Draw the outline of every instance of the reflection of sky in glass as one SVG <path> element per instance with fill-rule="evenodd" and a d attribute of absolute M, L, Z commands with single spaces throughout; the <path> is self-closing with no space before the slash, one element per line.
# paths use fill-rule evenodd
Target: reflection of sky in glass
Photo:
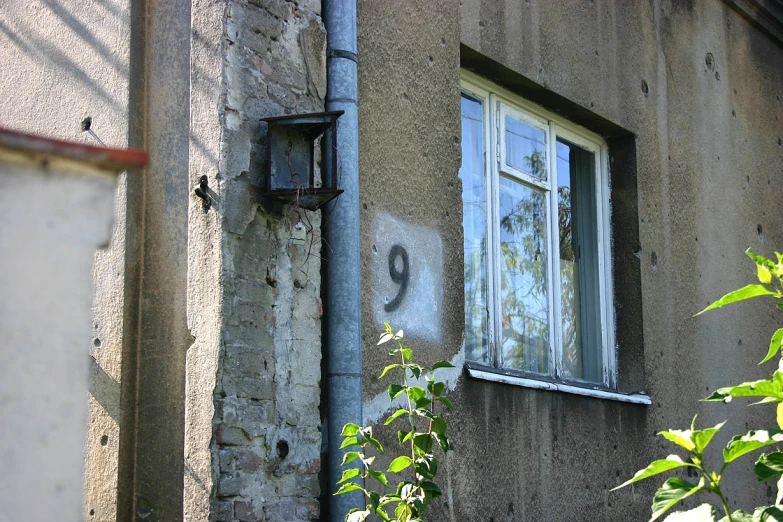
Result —
<path fill-rule="evenodd" d="M 560 141 L 556 142 L 557 158 L 557 175 L 558 187 L 570 187 L 571 184 L 569 159 L 570 151 L 570 146 Z"/>
<path fill-rule="evenodd" d="M 545 133 L 512 117 L 507 115 L 505 119 L 506 127 L 506 163 L 519 170 L 542 179 L 547 179 L 546 170 Z"/>
<path fill-rule="evenodd" d="M 462 165 L 459 172 L 462 183 L 464 241 L 465 291 L 465 342 L 467 359 L 489 363 L 488 351 L 487 300 L 485 217 L 484 157 L 483 142 L 482 106 L 480 102 L 463 95 L 461 102 L 462 118 Z"/>
<path fill-rule="evenodd" d="M 500 177 L 501 306 L 502 356 L 504 367 L 540 373 L 548 373 L 549 340 L 548 335 L 547 263 L 547 207 L 545 194 L 504 177 Z"/>

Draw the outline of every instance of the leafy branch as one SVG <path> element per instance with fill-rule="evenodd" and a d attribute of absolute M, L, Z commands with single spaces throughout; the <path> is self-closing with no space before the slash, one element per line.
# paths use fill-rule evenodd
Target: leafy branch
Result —
<path fill-rule="evenodd" d="M 373 436 L 372 427 L 362 427 L 352 423 L 346 424 L 341 434 L 344 438 L 341 449 L 358 447 L 358 450 L 349 450 L 344 454 L 343 465 L 359 460 L 362 467 L 346 469 L 338 483 L 342 485 L 335 495 L 345 494 L 354 491 L 362 491 L 365 499 L 363 509 L 353 508 L 346 517 L 346 522 L 362 522 L 373 514 L 388 522 L 424 522 L 423 513 L 433 500 L 441 495 L 441 490 L 434 481 L 438 468 L 438 461 L 433 452 L 436 442 L 444 454 L 449 450 L 445 419 L 435 410 L 438 401 L 449 408 L 454 407 L 444 395 L 445 383 L 435 380 L 436 369 L 454 367 L 450 362 L 438 361 L 430 367 L 422 366 L 413 361 L 413 350 L 403 345 L 403 330 L 394 333 L 388 323 L 384 323 L 386 331 L 381 335 L 378 345 L 393 341 L 397 344 L 388 354 L 400 361 L 387 366 L 381 373 L 380 378 L 397 369 L 401 374 L 401 384 L 391 384 L 387 390 L 391 402 L 405 393 L 407 407 L 398 409 L 386 419 L 385 426 L 399 419 L 405 420 L 405 428 L 398 431 L 398 444 L 411 449 L 393 460 L 385 473 L 372 468 L 376 458 L 367 454 L 371 447 L 380 453 L 384 452 L 383 445 Z M 391 488 L 386 473 L 392 473 L 400 477 L 392 493 L 382 494 L 368 486 L 368 478 L 386 488 Z M 426 381 L 426 388 L 411 383 L 410 378 Z M 417 431 L 422 423 L 428 427 L 423 431 Z M 352 480 L 361 479 L 361 484 Z"/>
<path fill-rule="evenodd" d="M 761 399 L 756 404 L 777 403 L 777 429 L 750 430 L 747 434 L 734 436 L 722 451 L 723 463 L 718 471 L 710 470 L 704 463 L 704 452 L 717 432 L 724 426 L 725 422 L 711 428 L 696 430 L 694 417 L 689 430 L 666 430 L 658 434 L 688 452 L 688 461 L 677 455 L 669 455 L 666 459 L 656 460 L 614 490 L 675 469 L 687 467 L 695 469 L 700 478 L 696 484 L 675 477 L 666 480 L 653 496 L 651 522 L 659 518 L 677 503 L 701 491 L 717 495 L 725 516 L 718 522 L 744 522 L 783 521 L 783 451 L 778 450 L 760 456 L 755 463 L 754 471 L 760 483 L 777 477 L 778 494 L 774 505 L 758 507 L 752 514 L 739 510 L 732 512 L 721 486 L 729 465 L 738 459 L 766 447 L 772 446 L 783 441 L 783 358 L 770 378 L 718 389 L 703 401 L 730 402 L 733 397 L 753 397 Z M 751 284 L 729 293 L 697 314 L 756 297 L 767 296 L 783 301 L 783 255 L 776 252 L 776 262 L 746 250 L 746 254 L 755 262 L 758 284 Z M 666 520 L 670 522 L 689 521 L 714 522 L 716 516 L 714 506 L 703 504 L 693 510 L 671 514 Z M 759 365 L 769 361 L 779 353 L 783 344 L 783 329 L 778 329 L 773 335 L 766 355 Z M 783 310 L 783 302 L 775 305 Z"/>

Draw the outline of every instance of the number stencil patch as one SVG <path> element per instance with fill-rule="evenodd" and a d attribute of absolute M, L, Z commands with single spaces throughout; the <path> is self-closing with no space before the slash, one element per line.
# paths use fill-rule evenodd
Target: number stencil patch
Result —
<path fill-rule="evenodd" d="M 375 322 L 380 326 L 384 321 L 401 326 L 408 334 L 435 341 L 441 340 L 443 288 L 443 249 L 441 235 L 433 228 L 405 223 L 387 214 L 377 214 L 373 222 L 372 267 L 373 310 Z"/>

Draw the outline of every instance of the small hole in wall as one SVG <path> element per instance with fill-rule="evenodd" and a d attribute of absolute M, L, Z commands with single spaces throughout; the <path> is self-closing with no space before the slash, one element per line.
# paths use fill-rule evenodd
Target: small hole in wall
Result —
<path fill-rule="evenodd" d="M 649 94 L 649 87 L 646 81 L 647 80 L 642 79 L 641 84 L 641 91 L 646 98 Z"/>
<path fill-rule="evenodd" d="M 108 443 L 108 437 L 107 435 L 103 435 L 100 440 L 100 444 L 105 447 Z"/>
<path fill-rule="evenodd" d="M 757 231 L 758 235 L 762 235 L 763 234 L 763 230 L 762 225 L 758 224 L 757 227 Z"/>
<path fill-rule="evenodd" d="M 280 459 L 285 459 L 289 453 L 289 446 L 286 440 L 279 440 L 276 446 L 277 452 Z"/>
<path fill-rule="evenodd" d="M 651 254 L 651 264 L 653 268 L 656 268 L 657 267 L 657 263 L 658 261 L 656 252 L 653 251 Z"/>
<path fill-rule="evenodd" d="M 101 346 L 101 342 L 99 338 L 95 338 L 93 342 L 93 343 L 95 347 L 99 347 Z"/>
<path fill-rule="evenodd" d="M 89 516 L 93 516 L 95 515 L 95 511 L 94 509 L 90 509 L 89 514 Z"/>
<path fill-rule="evenodd" d="M 712 53 L 707 53 L 705 57 L 705 62 L 709 70 L 713 71 L 715 67 L 714 58 L 714 57 Z"/>

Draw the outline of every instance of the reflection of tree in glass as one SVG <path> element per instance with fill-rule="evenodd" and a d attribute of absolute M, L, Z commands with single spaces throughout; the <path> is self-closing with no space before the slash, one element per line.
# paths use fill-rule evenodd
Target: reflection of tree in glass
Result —
<path fill-rule="evenodd" d="M 510 209 L 501 209 L 501 240 L 500 244 L 503 267 L 501 274 L 501 299 L 504 366 L 542 373 L 548 372 L 548 325 L 546 241 L 546 198 L 542 192 L 519 185 L 514 187 L 524 189 L 513 192 L 514 201 Z M 540 177 L 545 173 L 545 158 L 542 151 L 536 151 L 526 159 L 532 175 Z"/>
<path fill-rule="evenodd" d="M 567 377 L 582 378 L 582 370 L 581 343 L 578 325 L 578 264 L 574 250 L 573 241 L 572 214 L 572 196 L 570 187 L 562 186 L 558 188 L 558 210 L 560 261 L 560 277 L 562 339 L 563 347 L 563 370 Z"/>
<path fill-rule="evenodd" d="M 482 235 L 479 247 L 465 252 L 465 342 L 468 360 L 488 362 L 487 323 L 486 301 L 487 295 L 485 277 L 486 242 Z"/>

